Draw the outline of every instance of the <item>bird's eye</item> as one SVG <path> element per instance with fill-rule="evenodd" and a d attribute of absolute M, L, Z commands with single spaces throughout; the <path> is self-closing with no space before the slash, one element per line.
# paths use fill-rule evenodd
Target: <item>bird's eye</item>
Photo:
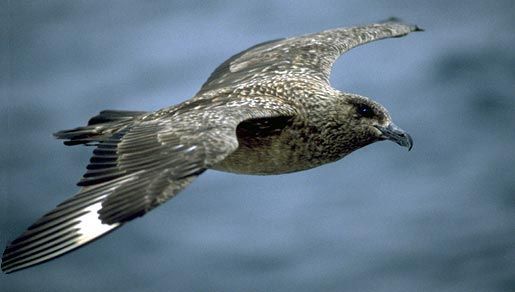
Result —
<path fill-rule="evenodd" d="M 357 111 L 359 115 L 366 118 L 370 118 L 374 116 L 374 112 L 370 106 L 363 104 L 362 104 L 357 107 Z"/>

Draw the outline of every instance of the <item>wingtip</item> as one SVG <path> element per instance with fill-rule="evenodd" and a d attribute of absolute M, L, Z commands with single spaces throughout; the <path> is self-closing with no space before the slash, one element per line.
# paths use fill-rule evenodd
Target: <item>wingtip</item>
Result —
<path fill-rule="evenodd" d="M 378 23 L 389 23 L 402 24 L 406 24 L 401 18 L 395 17 L 390 17 Z M 425 30 L 417 25 L 407 24 L 407 25 L 411 27 L 411 31 L 416 32 L 421 32 L 425 31 Z"/>
<path fill-rule="evenodd" d="M 426 30 L 422 28 L 417 25 L 414 25 L 414 27 L 413 31 L 416 32 L 423 32 Z"/>
<path fill-rule="evenodd" d="M 379 22 L 382 23 L 388 23 L 390 22 L 401 23 L 403 22 L 402 19 L 401 19 L 397 17 L 391 16 L 393 17 L 390 17 L 382 21 Z"/>
<path fill-rule="evenodd" d="M 13 271 L 11 271 L 5 267 L 4 262 L 2 259 L 1 270 L 4 274 L 9 274 Z M 4 252 L 5 254 L 5 251 Z"/>

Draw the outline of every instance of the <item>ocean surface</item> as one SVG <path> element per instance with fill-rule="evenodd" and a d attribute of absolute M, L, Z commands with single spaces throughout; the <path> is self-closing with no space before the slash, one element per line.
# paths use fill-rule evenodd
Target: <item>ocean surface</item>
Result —
<path fill-rule="evenodd" d="M 184 101 L 194 95 L 213 69 L 228 57 L 258 42 L 333 28 L 375 22 L 395 16 L 425 28 L 426 32 L 377 42 L 352 50 L 336 63 L 330 83 L 340 90 L 370 96 L 387 107 L 397 124 L 412 134 L 415 144 L 411 153 L 393 143 L 382 142 L 363 148 L 340 161 L 307 171 L 279 176 L 248 176 L 208 171 L 173 200 L 98 241 L 53 261 L 17 273 L 0 275 L 0 291 L 378 291 L 515 291 L 515 1 L 253 1 L 53 1 L 2 1 L 1 77 L 0 244 L 1 249 L 34 221 L 79 189 L 74 185 L 83 174 L 92 148 L 66 147 L 52 137 L 52 132 L 85 124 L 88 118 L 105 109 L 154 110 Z"/>

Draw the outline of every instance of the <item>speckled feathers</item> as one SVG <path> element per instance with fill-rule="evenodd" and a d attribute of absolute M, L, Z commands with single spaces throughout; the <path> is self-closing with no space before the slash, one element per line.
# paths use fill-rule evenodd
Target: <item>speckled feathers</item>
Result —
<path fill-rule="evenodd" d="M 297 171 L 314 167 L 337 160 L 357 149 L 373 142 L 388 139 L 411 149 L 411 137 L 394 125 L 385 108 L 368 98 L 341 92 L 331 87 L 328 81 L 332 65 L 339 56 L 353 47 L 383 38 L 402 36 L 419 29 L 415 26 L 391 21 L 370 25 L 334 29 L 302 36 L 271 41 L 254 46 L 230 58 L 216 69 L 194 97 L 180 104 L 153 112 L 103 111 L 85 126 L 56 133 L 57 138 L 64 139 L 66 145 L 82 144 L 95 146 L 87 171 L 78 184 L 82 187 L 78 193 L 41 218 L 19 237 L 8 245 L 2 257 L 2 271 L 12 272 L 50 260 L 94 240 L 158 206 L 177 194 L 206 169 L 215 169 L 240 173 L 259 174 L 273 174 Z"/>

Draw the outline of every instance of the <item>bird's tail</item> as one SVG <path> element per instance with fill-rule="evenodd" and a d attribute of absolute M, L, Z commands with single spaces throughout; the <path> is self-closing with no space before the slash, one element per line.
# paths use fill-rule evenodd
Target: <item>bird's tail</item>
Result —
<path fill-rule="evenodd" d="M 131 122 L 136 118 L 146 114 L 146 112 L 140 111 L 127 111 L 105 110 L 89 120 L 87 126 L 84 126 L 72 129 L 59 131 L 59 132 L 53 134 L 56 138 L 65 140 L 64 144 L 69 146 L 82 144 L 91 145 L 104 140 Z"/>

